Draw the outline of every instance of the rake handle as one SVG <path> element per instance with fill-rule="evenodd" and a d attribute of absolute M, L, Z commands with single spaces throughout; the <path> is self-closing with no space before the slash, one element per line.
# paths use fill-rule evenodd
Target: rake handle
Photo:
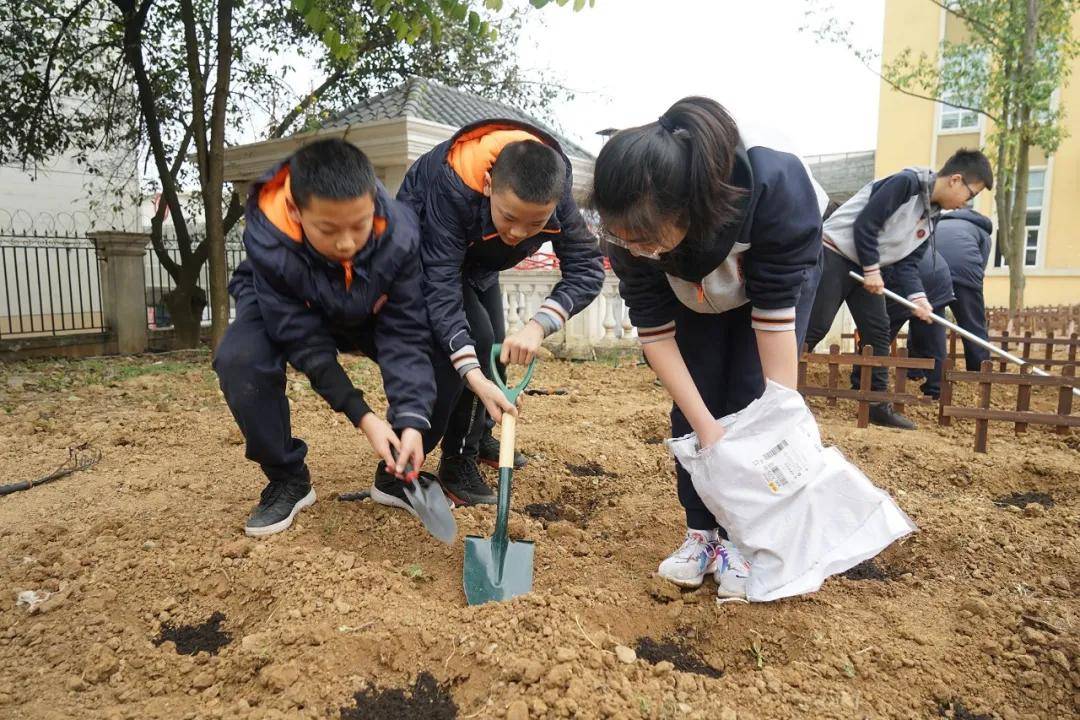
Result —
<path fill-rule="evenodd" d="M 1046 377 L 1053 377 L 1052 375 L 1033 365 L 1027 361 L 1008 352 L 979 337 L 967 330 L 931 312 L 929 317 L 934 322 L 952 330 L 963 337 L 985 349 L 1009 361 L 1022 366 L 1028 365 L 1034 375 Z M 886 297 L 914 311 L 918 308 L 913 302 L 885 288 L 883 292 Z M 860 282 L 865 282 L 864 277 L 853 271 L 849 271 L 850 276 Z M 1072 393 L 1080 398 L 1080 389 L 1072 388 Z"/>

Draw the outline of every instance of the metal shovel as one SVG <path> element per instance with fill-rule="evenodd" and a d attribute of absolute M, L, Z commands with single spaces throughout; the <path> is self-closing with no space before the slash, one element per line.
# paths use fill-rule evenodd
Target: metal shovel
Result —
<path fill-rule="evenodd" d="M 416 473 L 410 463 L 405 469 L 406 480 L 403 484 L 404 491 L 415 513 L 432 536 L 446 544 L 453 544 L 457 534 L 457 525 L 450 508 L 450 504 L 445 495 L 441 486 L 433 474 L 424 472 Z M 391 449 L 396 462 L 396 453 Z"/>
<path fill-rule="evenodd" d="M 534 547 L 532 541 L 510 541 L 508 534 L 508 519 L 510 508 L 516 429 L 516 417 L 504 412 L 501 424 L 497 515 L 494 533 L 490 539 L 469 535 L 465 540 L 463 583 L 468 605 L 476 605 L 492 601 L 504 601 L 532 591 Z M 512 388 L 508 388 L 498 371 L 496 362 L 501 352 L 501 344 L 492 346 L 490 362 L 494 379 L 509 401 L 514 404 L 531 379 L 536 363 L 535 358 L 529 365 L 522 380 Z"/>

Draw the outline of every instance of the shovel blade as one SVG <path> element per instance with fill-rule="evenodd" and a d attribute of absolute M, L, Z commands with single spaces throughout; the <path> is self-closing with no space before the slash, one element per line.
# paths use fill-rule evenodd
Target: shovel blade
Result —
<path fill-rule="evenodd" d="M 517 596 L 529 593 L 532 588 L 534 547 L 531 541 L 507 541 L 501 554 L 494 539 L 467 535 L 465 539 L 464 572 L 464 588 L 468 605 L 476 605 L 494 601 L 505 601 Z"/>
<path fill-rule="evenodd" d="M 453 544 L 457 535 L 457 527 L 447 499 L 439 483 L 433 479 L 422 475 L 412 482 L 403 484 L 405 493 L 424 526 L 433 537 L 446 544 Z"/>

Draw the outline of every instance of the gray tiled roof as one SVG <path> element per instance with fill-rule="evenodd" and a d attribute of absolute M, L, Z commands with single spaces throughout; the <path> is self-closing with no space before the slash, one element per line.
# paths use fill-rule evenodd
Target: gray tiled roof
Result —
<path fill-rule="evenodd" d="M 326 128 L 409 116 L 454 127 L 460 127 L 487 118 L 504 118 L 521 120 L 544 130 L 557 139 L 568 155 L 591 160 L 592 154 L 546 124 L 511 106 L 452 88 L 426 78 L 412 77 L 403 84 L 383 93 L 373 96 L 326 122 Z"/>

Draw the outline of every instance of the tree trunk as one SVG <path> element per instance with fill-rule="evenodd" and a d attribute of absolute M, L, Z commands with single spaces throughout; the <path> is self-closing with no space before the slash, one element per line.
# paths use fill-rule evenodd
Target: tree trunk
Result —
<path fill-rule="evenodd" d="M 174 330 L 175 341 L 178 348 L 194 348 L 199 346 L 203 311 L 206 306 L 206 293 L 197 284 L 197 278 L 184 274 L 180 279 L 175 288 L 165 295 L 163 299 L 170 314 Z"/>
<path fill-rule="evenodd" d="M 228 273 L 222 200 L 225 123 L 227 111 L 227 99 L 231 74 L 232 50 L 231 32 L 233 0 L 219 0 L 217 20 L 217 72 L 210 118 L 210 132 L 205 173 L 205 197 L 211 304 L 211 346 L 215 351 L 221 340 L 229 323 L 230 303 L 228 291 Z"/>
<path fill-rule="evenodd" d="M 1015 186 L 1011 211 L 1011 241 L 1009 261 L 1010 290 L 1009 297 L 1009 310 L 1018 310 L 1024 307 L 1025 265 L 1027 250 L 1027 237 L 1026 222 L 1030 161 L 1029 154 L 1030 144 L 1027 134 L 1031 118 L 1030 97 L 1022 89 L 1015 99 L 1018 105 L 1017 119 L 1019 135 L 1016 151 Z M 1034 69 L 1038 12 L 1038 0 L 1026 0 L 1025 15 L 1025 32 L 1022 44 L 1021 58 L 1017 68 L 1017 87 L 1024 87 L 1019 81 Z"/>
<path fill-rule="evenodd" d="M 1019 310 L 1024 306 L 1025 270 L 1027 247 L 1026 212 L 1027 208 L 1027 195 L 1029 184 L 1029 144 L 1023 137 L 1019 144 L 1014 185 L 1015 189 L 1010 221 L 1011 231 L 1008 260 L 1010 284 L 1009 303 L 1010 310 Z"/>

